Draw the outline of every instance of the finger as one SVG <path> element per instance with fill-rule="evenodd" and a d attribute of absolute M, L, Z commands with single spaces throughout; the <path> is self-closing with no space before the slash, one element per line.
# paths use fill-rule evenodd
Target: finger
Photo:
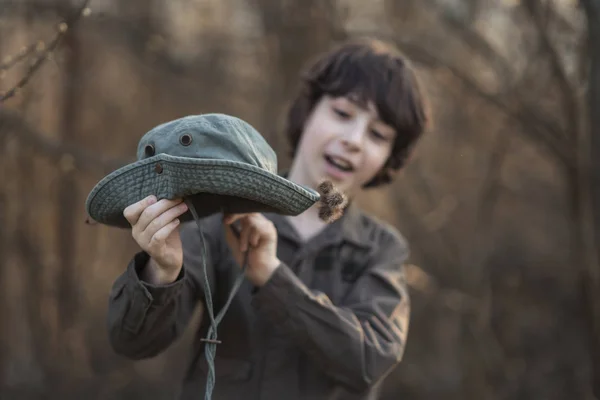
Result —
<path fill-rule="evenodd" d="M 256 227 L 256 229 L 259 233 L 260 238 L 269 238 L 276 234 L 273 223 L 268 219 L 261 214 L 257 213 L 249 216 L 250 224 Z"/>
<path fill-rule="evenodd" d="M 171 234 L 180 224 L 180 219 L 175 219 L 154 233 L 155 234 L 151 237 L 150 244 L 153 245 L 164 242 Z"/>
<path fill-rule="evenodd" d="M 227 225 L 231 231 L 235 234 L 238 239 L 239 239 L 241 232 L 241 225 L 237 221 L 229 225 Z"/>
<path fill-rule="evenodd" d="M 226 225 L 229 225 L 237 221 L 250 215 L 250 214 L 245 213 L 242 213 L 238 214 L 228 214 L 224 216 L 223 221 Z"/>
<path fill-rule="evenodd" d="M 245 218 L 241 220 L 241 224 L 240 241 L 239 239 L 240 245 L 240 251 L 245 252 L 247 251 L 248 247 L 248 242 L 250 234 L 252 230 L 253 225 L 250 224 L 248 218 Z"/>
<path fill-rule="evenodd" d="M 253 247 L 258 247 L 261 238 L 261 234 L 259 230 L 255 227 L 253 227 L 249 239 L 249 245 Z"/>
<path fill-rule="evenodd" d="M 139 231 L 141 232 L 145 231 L 149 224 L 157 217 L 162 214 L 166 211 L 182 203 L 181 199 L 170 200 L 166 199 L 163 199 L 150 206 L 145 209 L 141 214 L 136 224 Z"/>
<path fill-rule="evenodd" d="M 130 205 L 124 209 L 123 214 L 127 220 L 132 226 L 136 224 L 140 216 L 145 209 L 149 206 L 157 202 L 156 196 L 151 195 L 137 202 Z"/>
<path fill-rule="evenodd" d="M 169 224 L 175 219 L 188 210 L 186 203 L 181 203 L 169 209 L 158 216 L 151 221 L 143 232 L 143 235 L 149 238 L 153 238 L 154 234 Z"/>

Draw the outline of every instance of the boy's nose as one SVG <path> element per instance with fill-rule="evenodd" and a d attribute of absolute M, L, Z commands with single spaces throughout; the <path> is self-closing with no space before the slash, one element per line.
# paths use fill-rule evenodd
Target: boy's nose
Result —
<path fill-rule="evenodd" d="M 348 151 L 356 152 L 362 150 L 362 144 L 364 139 L 364 135 L 365 129 L 357 124 L 357 126 L 351 130 L 348 131 L 346 135 L 343 135 L 342 142 Z"/>

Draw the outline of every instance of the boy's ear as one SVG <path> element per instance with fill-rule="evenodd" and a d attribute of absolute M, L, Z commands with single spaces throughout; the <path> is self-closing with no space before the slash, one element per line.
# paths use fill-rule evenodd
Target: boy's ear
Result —
<path fill-rule="evenodd" d="M 373 188 L 389 183 L 391 180 L 391 173 L 392 169 L 385 165 L 374 177 L 363 186 L 364 189 Z"/>
<path fill-rule="evenodd" d="M 384 167 L 385 170 L 387 168 L 388 177 L 390 182 L 396 180 L 397 177 L 403 174 L 409 164 L 414 161 L 416 151 L 414 147 L 408 151 L 404 160 L 403 159 L 402 165 L 398 168 L 390 168 L 387 164 Z"/>
<path fill-rule="evenodd" d="M 414 147 L 410 149 L 407 154 L 404 163 L 403 168 L 414 160 L 416 153 L 417 148 L 416 146 L 412 146 Z"/>
<path fill-rule="evenodd" d="M 387 176 L 389 180 L 389 182 L 391 182 L 395 181 L 396 178 L 404 172 L 405 166 L 406 165 L 404 165 L 397 169 L 388 168 L 387 171 Z"/>

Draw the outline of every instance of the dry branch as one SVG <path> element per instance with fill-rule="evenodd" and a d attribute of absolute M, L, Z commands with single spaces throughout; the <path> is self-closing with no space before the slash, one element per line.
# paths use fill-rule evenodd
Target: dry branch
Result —
<path fill-rule="evenodd" d="M 513 107 L 514 99 L 494 94 L 483 89 L 469 73 L 464 71 L 438 56 L 432 51 L 420 44 L 413 41 L 409 41 L 370 32 L 356 32 L 350 32 L 351 36 L 371 35 L 383 37 L 396 43 L 398 47 L 417 63 L 433 69 L 443 69 L 448 72 L 470 92 L 505 114 L 515 122 L 527 133 L 529 139 L 543 146 L 547 152 L 559 161 L 563 167 L 573 165 L 575 158 L 573 149 L 566 146 L 562 132 L 529 108 Z"/>
<path fill-rule="evenodd" d="M 560 89 L 561 93 L 560 97 L 563 103 L 567 118 L 567 125 L 570 131 L 577 132 L 579 124 L 578 109 L 578 104 L 574 97 L 576 92 L 568 77 L 560 58 L 561 58 L 550 36 L 548 21 L 544 19 L 542 5 L 538 0 L 525 0 L 523 3 L 531 18 L 538 32 L 541 45 L 542 53 L 548 58 L 553 75 Z M 548 2 L 545 7 L 552 7 L 552 3 Z M 575 140 L 574 136 L 568 139 Z"/>
<path fill-rule="evenodd" d="M 68 29 L 72 29 L 72 26 L 83 16 L 87 13 L 88 7 L 90 0 L 85 0 L 81 6 L 69 17 L 66 18 L 64 22 L 60 23 L 57 28 L 57 32 L 54 37 L 32 64 L 31 64 L 26 73 L 17 84 L 0 96 L 0 103 L 9 99 L 15 95 L 30 81 L 33 76 L 41 67 L 47 59 L 49 59 L 53 51 L 57 49 Z"/>
<path fill-rule="evenodd" d="M 0 71 L 7 70 L 18 63 L 26 58 L 32 53 L 33 53 L 38 46 L 36 44 L 32 44 L 27 47 L 23 47 L 17 56 L 13 57 L 9 57 L 5 59 L 5 62 L 0 64 Z"/>

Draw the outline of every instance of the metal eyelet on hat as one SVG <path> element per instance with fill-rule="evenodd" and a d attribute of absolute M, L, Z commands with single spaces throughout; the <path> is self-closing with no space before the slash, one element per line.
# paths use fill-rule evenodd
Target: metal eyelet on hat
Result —
<path fill-rule="evenodd" d="M 155 155 L 155 149 L 153 145 L 151 144 L 147 144 L 144 149 L 144 153 L 146 157 L 150 157 L 154 155 Z"/>
<path fill-rule="evenodd" d="M 181 136 L 179 142 L 184 146 L 188 146 L 192 143 L 192 139 L 191 135 L 187 134 L 185 134 Z"/>

